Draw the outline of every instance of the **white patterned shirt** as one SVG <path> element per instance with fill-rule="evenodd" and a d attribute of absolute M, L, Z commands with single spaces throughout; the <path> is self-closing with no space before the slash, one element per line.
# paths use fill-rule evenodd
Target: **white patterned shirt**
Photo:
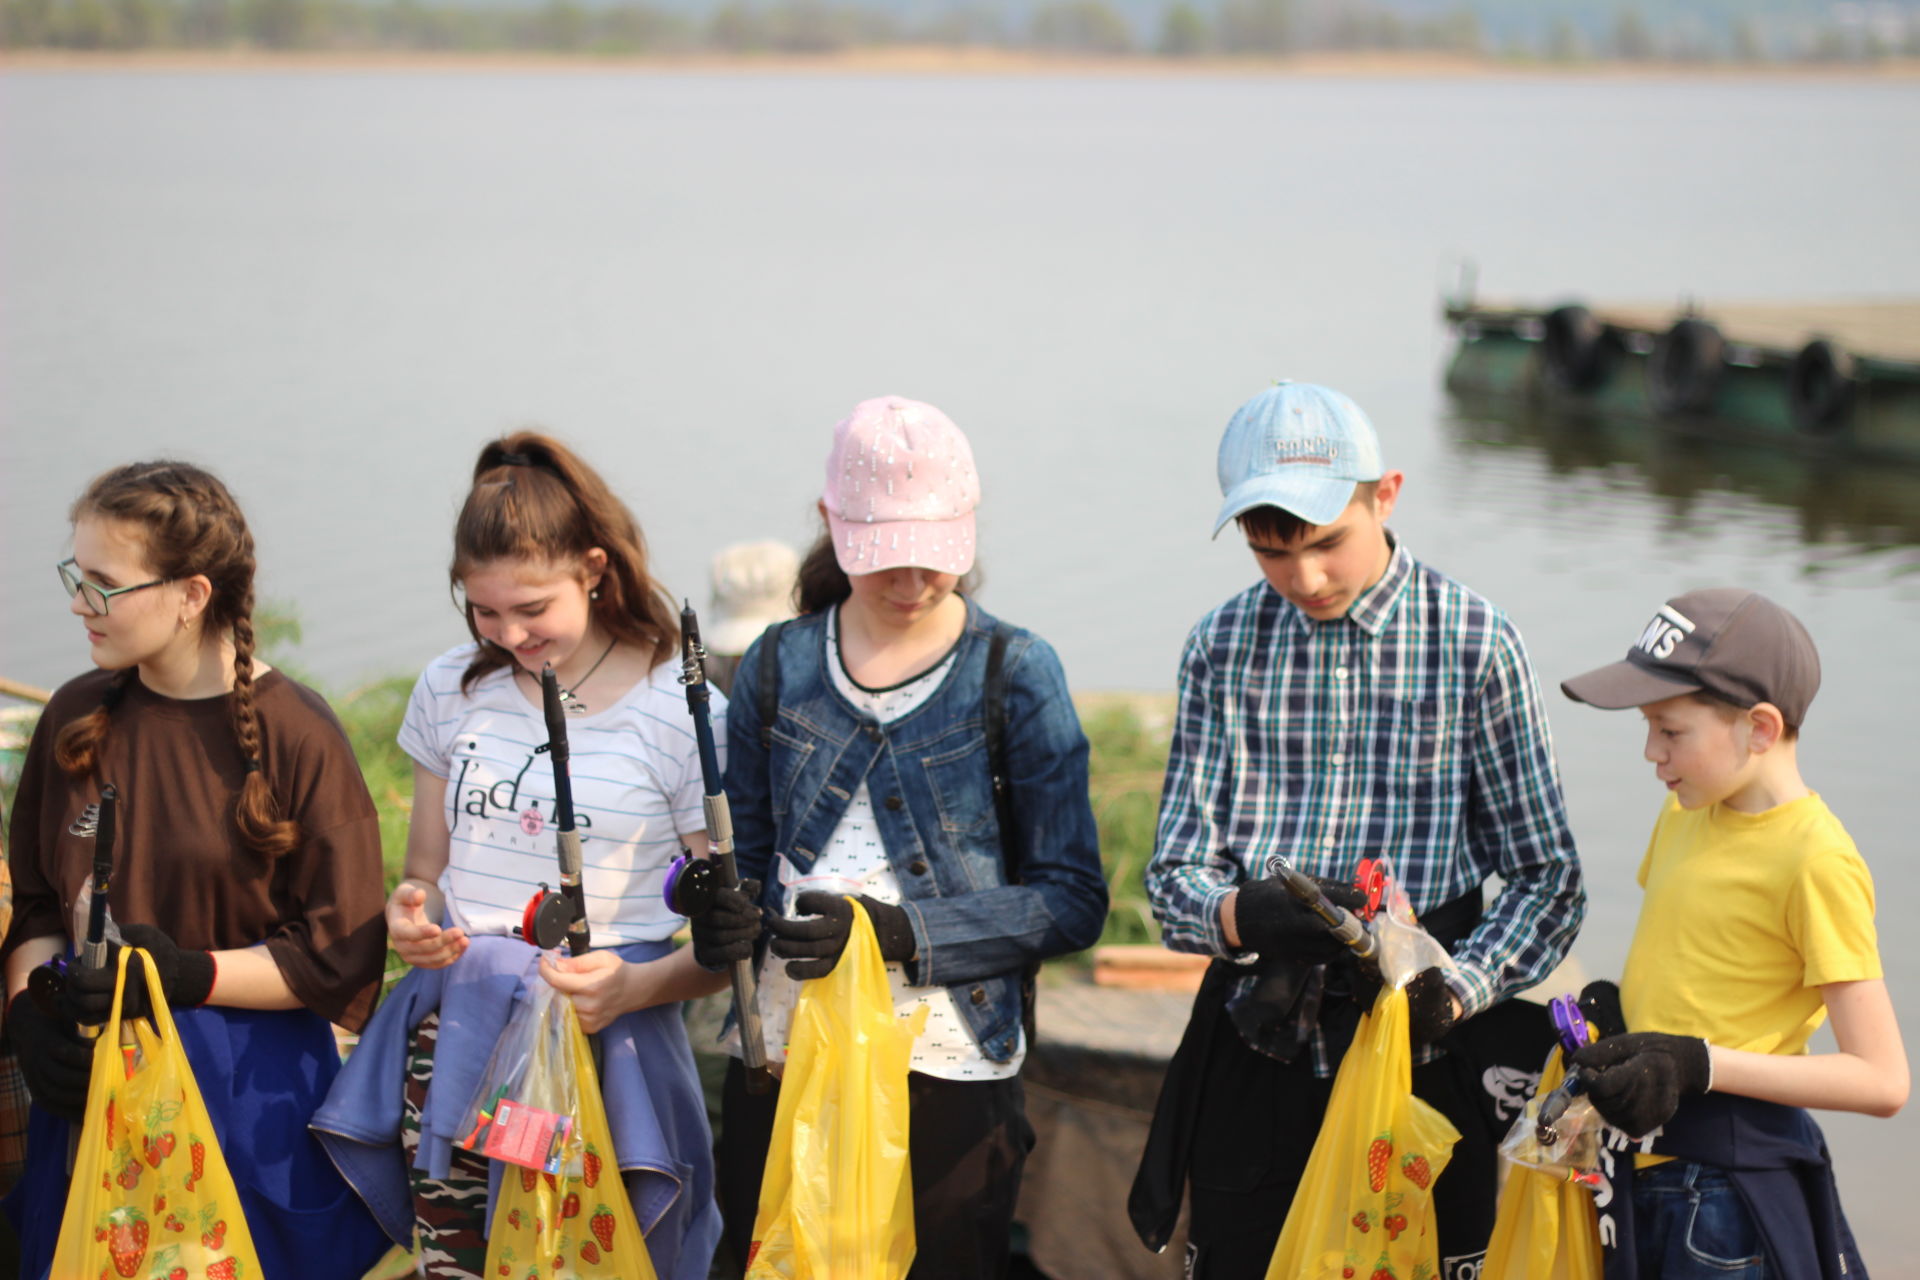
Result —
<path fill-rule="evenodd" d="M 832 835 L 806 875 L 798 872 L 784 857 L 776 854 L 775 867 L 785 889 L 783 900 L 791 903 L 798 893 L 815 890 L 867 896 L 884 903 L 897 904 L 904 898 L 881 841 L 868 787 L 862 781 Z M 908 1020 L 922 1007 L 928 1009 L 927 1025 L 912 1047 L 911 1070 L 949 1080 L 998 1080 L 1018 1075 L 1026 1047 L 1019 1043 L 1009 1060 L 1001 1064 L 987 1059 L 961 1019 L 946 987 L 909 987 L 902 964 L 890 961 L 886 966 L 898 1016 Z M 827 619 L 827 644 L 834 657 L 829 666 L 835 689 L 857 707 L 885 725 L 909 713 L 934 693 L 954 668 L 953 654 L 928 671 L 900 685 L 877 691 L 855 684 L 839 657 L 836 609 Z M 759 993 L 768 1059 L 783 1062 L 800 983 L 786 975 L 785 962 L 773 957 L 761 975 Z M 737 1056 L 737 1032 L 729 1035 Z"/>

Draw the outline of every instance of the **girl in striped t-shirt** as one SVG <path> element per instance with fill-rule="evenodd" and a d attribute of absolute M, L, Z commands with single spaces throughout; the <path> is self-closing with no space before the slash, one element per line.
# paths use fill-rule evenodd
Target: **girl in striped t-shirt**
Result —
<path fill-rule="evenodd" d="M 411 1221 L 389 1208 L 396 1240 L 418 1233 L 425 1276 L 476 1277 L 485 1265 L 488 1163 L 450 1142 L 514 1001 L 542 979 L 572 998 L 586 1031 L 601 1034 L 604 1091 L 621 1171 L 661 1280 L 704 1280 L 720 1229 L 712 1191 L 711 1140 L 678 1002 L 725 985 L 669 941 L 681 922 L 662 902 L 664 871 L 682 846 L 705 853 L 702 782 L 691 719 L 677 679 L 679 634 L 671 600 L 648 575 L 642 534 L 632 516 L 592 469 L 551 438 L 521 432 L 485 446 L 456 526 L 451 578 L 474 640 L 435 659 L 417 682 L 398 740 L 415 762 L 415 792 L 404 877 L 387 901 L 386 922 L 395 951 L 412 968 L 370 1027 L 359 1056 L 406 1064 L 403 1079 L 358 1080 L 353 1072 L 317 1125 L 348 1164 L 367 1152 L 365 1093 L 404 1090 L 400 1132 L 383 1145 L 389 1167 L 363 1179 L 370 1204 L 412 1200 Z M 513 933 L 532 894 L 556 880 L 552 766 L 536 752 L 546 743 L 539 673 L 551 663 L 568 713 L 571 777 L 593 951 L 581 957 L 544 957 Z M 397 1196 L 391 1161 L 404 1154 L 408 1196 Z"/>

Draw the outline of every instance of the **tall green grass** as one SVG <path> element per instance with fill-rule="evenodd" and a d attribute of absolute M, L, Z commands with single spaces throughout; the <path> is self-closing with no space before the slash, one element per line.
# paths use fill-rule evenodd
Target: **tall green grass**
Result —
<path fill-rule="evenodd" d="M 1168 731 L 1148 724 L 1137 705 L 1118 701 L 1090 706 L 1082 722 L 1090 742 L 1089 789 L 1099 831 L 1102 857 L 1110 894 L 1110 907 L 1101 938 L 1103 944 L 1157 943 L 1160 933 L 1146 900 L 1142 878 L 1153 848 L 1159 795 L 1169 749 Z"/>
<path fill-rule="evenodd" d="M 371 683 L 330 699 L 343 725 L 379 814 L 384 868 L 389 890 L 397 883 L 404 860 L 408 824 L 412 813 L 413 762 L 397 744 L 397 735 L 413 683 L 412 677 L 394 676 Z"/>

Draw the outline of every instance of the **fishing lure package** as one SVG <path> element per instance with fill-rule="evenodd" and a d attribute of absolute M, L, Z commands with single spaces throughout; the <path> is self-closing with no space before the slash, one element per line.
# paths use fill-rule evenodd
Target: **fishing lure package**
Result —
<path fill-rule="evenodd" d="M 546 1280 L 659 1280 L 621 1174 L 590 1047 L 569 999 L 557 996 L 548 1006 L 553 1036 L 566 1047 L 565 1060 L 578 1066 L 568 1077 L 575 1082 L 575 1110 L 569 1112 L 582 1154 L 557 1171 L 540 1171 L 524 1166 L 508 1171 L 499 1182 L 489 1223 L 485 1276 Z"/>
<path fill-rule="evenodd" d="M 575 1041 L 558 1006 L 566 1000 L 545 982 L 535 980 L 514 1009 L 465 1112 L 456 1145 L 480 1155 L 545 1173 L 578 1175 L 585 1147 L 574 1120 L 580 1113 L 579 1078 Z"/>
<path fill-rule="evenodd" d="M 1500 1145 L 1501 1156 L 1508 1161 L 1577 1182 L 1591 1182 L 1599 1165 L 1600 1142 L 1604 1122 L 1586 1096 L 1568 1090 L 1566 1081 L 1557 1079 L 1552 1087 L 1542 1089 L 1529 1099 Z"/>
<path fill-rule="evenodd" d="M 1501 1156 L 1508 1161 L 1482 1274 L 1490 1280 L 1524 1276 L 1525 1280 L 1602 1280 L 1603 1266 L 1595 1198 L 1605 1182 L 1598 1170 L 1600 1121 L 1589 1100 L 1565 1088 L 1564 1048 L 1556 1047 L 1545 1065 L 1536 1091 L 1502 1145 Z M 1541 1124 L 1541 1107 L 1558 1098 L 1547 1110 L 1548 1122 Z"/>
<path fill-rule="evenodd" d="M 1500 1146 L 1501 1156 L 1512 1163 L 1589 1186 L 1598 1185 L 1601 1133 L 1605 1123 L 1586 1095 L 1587 1077 L 1567 1065 L 1567 1059 L 1601 1035 L 1595 1019 L 1616 1033 L 1625 1028 L 1618 1015 L 1617 990 L 1611 983 L 1591 983 L 1581 997 L 1570 994 L 1549 1001 L 1550 1011 L 1561 1041 L 1543 1070 L 1538 1086 Z"/>

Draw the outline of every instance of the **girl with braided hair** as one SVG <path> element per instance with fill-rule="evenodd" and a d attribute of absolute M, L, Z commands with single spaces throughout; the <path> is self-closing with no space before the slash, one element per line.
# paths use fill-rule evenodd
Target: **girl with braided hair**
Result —
<path fill-rule="evenodd" d="M 701 768 L 680 674 L 677 609 L 649 573 L 644 540 L 635 518 L 590 466 L 552 437 L 522 430 L 483 447 L 456 524 L 450 578 L 471 638 L 432 661 L 416 683 L 398 740 L 416 764 L 405 876 L 389 897 L 385 917 L 395 953 L 411 968 L 382 1005 L 313 1126 L 396 1241 L 417 1239 L 422 1277 L 470 1280 L 485 1269 L 491 1191 L 507 1166 L 455 1146 L 465 1109 L 516 1002 L 544 983 L 568 997 L 604 1055 L 600 1082 L 615 1150 L 596 1154 L 587 1185 L 602 1177 L 626 1191 L 660 1280 L 705 1280 L 720 1232 L 709 1127 L 679 1002 L 727 984 L 670 941 L 683 922 L 662 897 L 667 868 L 682 848 L 707 851 Z M 567 711 L 575 821 L 582 839 L 583 885 L 593 950 L 552 959 L 515 935 L 530 896 L 555 880 L 553 780 L 539 677 L 551 664 Z M 724 724 L 724 698 L 714 695 L 713 716 Z"/>
<path fill-rule="evenodd" d="M 57 1011 L 24 994 L 33 968 L 68 954 L 86 929 L 97 800 L 109 782 L 121 795 L 110 908 L 125 941 L 149 952 L 212 1118 L 267 1277 L 358 1278 L 384 1247 L 377 1227 L 304 1128 L 339 1067 L 330 1021 L 357 1029 L 371 1012 L 385 955 L 380 919 L 382 872 L 376 812 L 343 731 L 321 697 L 255 658 L 253 541 L 242 511 L 218 478 L 188 463 L 164 461 L 124 465 L 96 478 L 72 508 L 73 556 L 58 567 L 98 668 L 58 689 L 32 736 L 9 829 L 16 912 L 1 950 L 9 1002 L 6 1025 L 33 1097 L 26 1173 L 5 1207 L 21 1230 L 23 1276 L 47 1274 L 67 1194 L 69 1131 L 85 1107 L 91 1046 L 74 1028 L 109 1017 L 117 956 L 100 969 L 71 966 Z M 129 1015 L 145 1013 L 144 984 L 129 967 Z"/>

